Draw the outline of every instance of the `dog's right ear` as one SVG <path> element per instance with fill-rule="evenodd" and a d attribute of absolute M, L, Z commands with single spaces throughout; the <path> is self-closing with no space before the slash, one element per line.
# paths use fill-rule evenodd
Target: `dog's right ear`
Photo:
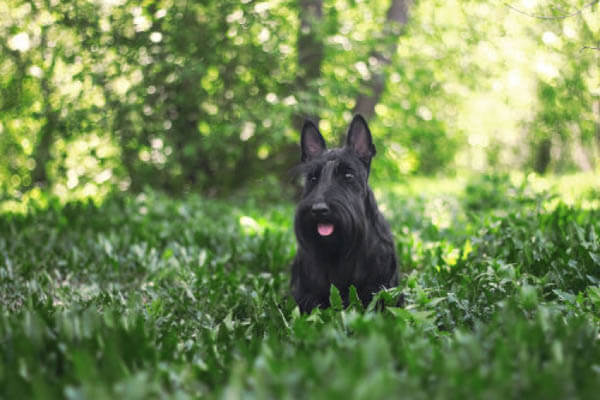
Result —
<path fill-rule="evenodd" d="M 304 124 L 302 129 L 301 136 L 301 147 L 302 153 L 301 160 L 302 162 L 307 161 L 314 158 L 318 156 L 326 150 L 326 144 L 323 138 L 316 125 L 312 121 L 307 120 Z"/>

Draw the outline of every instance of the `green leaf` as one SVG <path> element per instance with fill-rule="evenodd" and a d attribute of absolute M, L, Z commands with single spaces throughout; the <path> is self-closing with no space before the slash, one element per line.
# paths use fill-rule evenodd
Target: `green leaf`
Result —
<path fill-rule="evenodd" d="M 163 252 L 162 257 L 163 260 L 167 260 L 171 258 L 172 257 L 174 253 L 172 249 L 170 248 L 168 248 Z"/>
<path fill-rule="evenodd" d="M 359 310 L 363 310 L 364 307 L 358 295 L 357 290 L 354 285 L 350 285 L 349 290 L 349 306 L 350 308 L 354 308 Z"/>
<path fill-rule="evenodd" d="M 339 291 L 336 286 L 332 284 L 330 287 L 330 295 L 329 299 L 330 301 L 330 305 L 333 310 L 339 311 L 343 309 L 343 304 L 341 296 Z"/>

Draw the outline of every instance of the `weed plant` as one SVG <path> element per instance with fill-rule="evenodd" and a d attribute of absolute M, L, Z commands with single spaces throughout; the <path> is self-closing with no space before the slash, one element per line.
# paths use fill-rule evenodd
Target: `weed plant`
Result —
<path fill-rule="evenodd" d="M 155 193 L 110 198 L 100 205 L 89 202 L 31 204 L 27 214 L 0 214 L 0 398 L 135 399 L 161 398 L 394 399 L 594 399 L 600 391 L 600 211 L 595 207 L 569 206 L 545 194 L 534 194 L 525 186 L 513 186 L 505 176 L 489 176 L 470 182 L 462 196 L 410 196 L 385 194 L 379 198 L 394 231 L 402 276 L 400 287 L 380 293 L 376 299 L 389 305 L 382 311 L 362 307 L 357 298 L 343 311 L 336 289 L 331 289 L 332 308 L 301 316 L 289 294 L 289 266 L 295 250 L 291 205 L 268 206 L 244 205 L 207 200 L 194 195 L 177 201 Z M 399 296 L 405 296 L 404 308 L 394 306 Z M 587 196 L 598 194 L 592 187 Z"/>

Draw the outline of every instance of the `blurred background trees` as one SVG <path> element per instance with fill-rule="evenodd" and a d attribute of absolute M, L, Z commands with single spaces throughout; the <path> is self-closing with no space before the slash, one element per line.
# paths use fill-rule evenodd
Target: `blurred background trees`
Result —
<path fill-rule="evenodd" d="M 474 171 L 521 169 L 541 173 L 577 170 L 598 171 L 600 160 L 600 21 L 598 2 L 516 0 L 511 3 L 449 0 L 334 0 L 204 1 L 182 0 L 71 0 L 8 0 L 0 3 L 0 188 L 2 198 L 18 198 L 44 189 L 61 196 L 99 195 L 116 189 L 137 191 L 148 185 L 175 194 L 193 190 L 208 195 L 226 195 L 241 189 L 277 194 L 290 180 L 288 171 L 298 160 L 298 129 L 305 117 L 318 121 L 328 141 L 337 142 L 355 111 L 369 116 L 380 158 L 373 178 L 385 182 L 416 174 L 452 174 Z"/>

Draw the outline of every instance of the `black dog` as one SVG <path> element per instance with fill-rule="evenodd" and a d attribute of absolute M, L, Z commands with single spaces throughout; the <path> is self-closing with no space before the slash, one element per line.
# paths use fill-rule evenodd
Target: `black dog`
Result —
<path fill-rule="evenodd" d="M 298 247 L 298 251 L 292 266 L 291 291 L 301 311 L 307 313 L 317 306 L 322 308 L 329 307 L 330 284 L 334 284 L 339 291 L 346 307 L 350 285 L 354 285 L 362 303 L 366 306 L 380 289 L 396 286 L 398 281 L 395 249 L 392 235 L 387 223 L 377 207 L 374 196 L 368 184 L 371 158 L 376 154 L 370 131 L 364 119 L 358 114 L 351 122 L 344 147 L 327 150 L 325 142 L 317 127 L 309 121 L 305 122 L 301 135 L 302 162 L 297 170 L 305 176 L 305 185 L 302 198 L 297 207 L 294 224 Z"/>

